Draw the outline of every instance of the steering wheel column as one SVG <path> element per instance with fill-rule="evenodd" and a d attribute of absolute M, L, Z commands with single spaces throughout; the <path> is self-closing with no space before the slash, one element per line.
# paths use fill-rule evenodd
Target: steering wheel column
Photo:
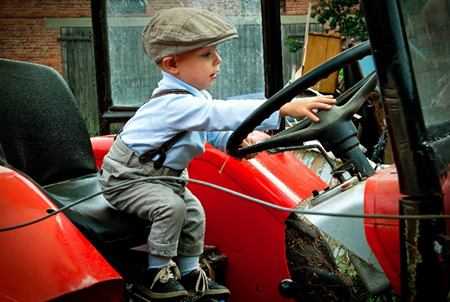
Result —
<path fill-rule="evenodd" d="M 322 139 L 321 142 L 326 150 L 331 150 L 335 156 L 341 159 L 345 166 L 343 169 L 358 175 L 362 178 L 371 176 L 375 173 L 374 169 L 359 146 L 360 143 L 357 137 L 358 132 L 352 121 L 346 121 L 341 123 L 336 131 L 332 131 L 327 135 L 327 139 Z"/>

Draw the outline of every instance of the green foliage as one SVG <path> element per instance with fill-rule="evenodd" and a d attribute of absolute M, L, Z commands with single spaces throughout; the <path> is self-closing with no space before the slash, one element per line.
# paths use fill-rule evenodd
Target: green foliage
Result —
<path fill-rule="evenodd" d="M 357 300 L 359 302 L 400 302 L 400 297 L 395 294 L 387 293 L 379 295 L 373 295 L 368 292 L 363 283 L 360 277 L 354 268 L 350 264 L 342 262 L 340 258 L 336 258 L 336 261 L 341 272 L 350 276 L 354 287 L 355 287 Z"/>
<path fill-rule="evenodd" d="M 286 35 L 286 46 L 288 46 L 288 52 L 294 53 L 303 48 L 303 46 L 304 42 L 296 40 Z"/>
<path fill-rule="evenodd" d="M 320 0 L 317 5 L 312 6 L 312 9 L 316 11 L 310 15 L 314 18 L 322 25 L 327 24 L 331 27 L 328 29 L 323 30 L 328 33 L 330 29 L 338 33 L 344 36 L 354 37 L 357 41 L 364 41 L 368 39 L 363 7 L 360 0 Z"/>

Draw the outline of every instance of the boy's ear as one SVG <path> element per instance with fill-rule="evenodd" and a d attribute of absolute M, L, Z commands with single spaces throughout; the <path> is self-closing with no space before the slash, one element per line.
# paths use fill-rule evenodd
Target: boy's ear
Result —
<path fill-rule="evenodd" d="M 177 57 L 175 56 L 168 56 L 163 59 L 161 63 L 162 63 L 163 66 L 165 71 L 171 74 L 177 74 L 178 72 Z"/>

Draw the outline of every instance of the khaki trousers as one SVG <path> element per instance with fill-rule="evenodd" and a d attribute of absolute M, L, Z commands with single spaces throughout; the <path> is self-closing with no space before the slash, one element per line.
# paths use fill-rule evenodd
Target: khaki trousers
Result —
<path fill-rule="evenodd" d="M 173 257 L 177 255 L 190 256 L 197 256 L 203 253 L 205 226 L 205 216 L 203 208 L 200 202 L 186 187 L 186 182 L 156 180 L 149 182 L 140 182 L 129 186 L 124 189 L 103 195 L 116 209 L 135 215 L 152 222 L 152 226 L 148 239 L 148 252 L 154 256 Z M 139 162 L 139 155 L 124 144 L 118 135 L 109 152 L 105 157 L 99 178 L 99 184 L 104 189 L 132 180 L 150 176 L 180 176 L 188 179 L 187 170 L 179 171 L 164 167 L 156 171 L 152 161 L 145 163 Z"/>

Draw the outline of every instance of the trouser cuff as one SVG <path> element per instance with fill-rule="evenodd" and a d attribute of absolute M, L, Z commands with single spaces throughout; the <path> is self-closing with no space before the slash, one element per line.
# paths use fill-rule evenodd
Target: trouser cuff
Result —
<path fill-rule="evenodd" d="M 175 257 L 177 254 L 177 250 L 178 242 L 173 243 L 165 244 L 156 243 L 148 239 L 147 244 L 148 242 L 148 253 L 154 256 L 167 257 Z"/>
<path fill-rule="evenodd" d="M 178 254 L 184 256 L 198 256 L 202 254 L 203 252 L 204 242 L 203 240 L 197 243 L 193 244 L 188 244 L 184 243 L 180 240 L 178 248 Z"/>

